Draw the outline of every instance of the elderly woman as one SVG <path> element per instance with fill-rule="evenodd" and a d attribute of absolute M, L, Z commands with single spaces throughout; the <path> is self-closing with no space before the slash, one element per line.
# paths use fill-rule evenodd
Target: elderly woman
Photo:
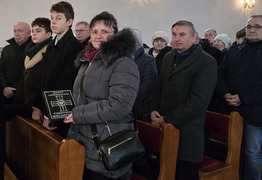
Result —
<path fill-rule="evenodd" d="M 172 48 L 169 46 L 168 45 L 169 41 L 168 34 L 163 31 L 158 31 L 154 33 L 152 37 L 152 41 L 153 47 L 149 50 L 148 54 L 149 54 L 155 57 L 156 61 L 157 71 L 158 69 L 158 74 L 160 74 L 160 72 L 162 64 L 163 56 L 164 58 L 165 54 L 169 52 Z"/>
<path fill-rule="evenodd" d="M 87 47 L 80 55 L 75 64 L 80 64 L 79 71 L 74 83 L 73 94 L 76 105 L 72 112 L 64 121 L 66 123 L 71 123 L 69 128 L 68 137 L 73 138 L 82 144 L 86 146 L 86 166 L 84 174 L 84 179 L 92 180 L 129 179 L 131 178 L 132 167 L 131 163 L 124 167 L 113 171 L 108 171 L 98 156 L 97 149 L 92 138 L 91 129 L 91 125 L 96 124 L 99 140 L 102 141 L 110 136 L 110 132 L 114 134 L 121 131 L 134 128 L 132 121 L 132 108 L 135 101 L 139 85 L 139 74 L 137 66 L 132 58 L 135 50 L 135 39 L 130 30 L 126 29 L 118 32 L 117 22 L 114 16 L 107 12 L 103 12 L 93 18 L 90 24 L 91 42 Z"/>
<path fill-rule="evenodd" d="M 228 50 L 229 49 L 231 40 L 230 39 L 227 34 L 223 33 L 218 35 L 217 35 L 214 40 L 213 46 L 217 48 L 221 51 L 222 55 L 222 57 L 224 57 Z"/>

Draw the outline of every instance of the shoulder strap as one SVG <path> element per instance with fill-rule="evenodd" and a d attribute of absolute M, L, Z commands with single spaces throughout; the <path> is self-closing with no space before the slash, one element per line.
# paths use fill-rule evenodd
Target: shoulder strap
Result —
<path fill-rule="evenodd" d="M 137 118 L 134 108 L 133 109 L 133 117 L 134 131 L 137 132 L 138 132 L 137 123 Z"/>
<path fill-rule="evenodd" d="M 92 124 L 91 127 L 91 131 L 92 137 L 94 141 L 95 145 L 97 149 L 99 148 L 98 137 L 97 128 L 95 124 Z"/>

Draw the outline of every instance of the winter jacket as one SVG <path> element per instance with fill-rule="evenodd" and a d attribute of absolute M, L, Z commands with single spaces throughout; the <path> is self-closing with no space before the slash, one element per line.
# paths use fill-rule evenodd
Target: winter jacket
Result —
<path fill-rule="evenodd" d="M 32 42 L 27 45 L 26 49 L 26 53 L 28 53 L 24 61 L 24 71 L 23 75 L 18 83 L 15 95 L 15 103 L 23 103 L 31 108 L 37 95 L 36 90 L 40 83 L 38 82 L 41 82 L 42 70 L 43 61 L 42 60 L 47 48 L 48 44 L 52 39 L 51 37 L 45 41 L 37 45 Z M 31 53 L 32 57 L 30 59 L 29 54 L 29 52 L 31 52 L 33 51 L 35 52 Z"/>
<path fill-rule="evenodd" d="M 0 179 L 4 179 L 4 176 L 5 168 L 4 168 L 6 156 L 6 131 L 5 126 L 6 126 L 3 115 L 3 98 L 3 93 L 2 93 L 0 95 Z M 0 89 L 1 93 L 3 90 L 3 89 L 1 81 L 0 82 Z"/>
<path fill-rule="evenodd" d="M 20 78 L 23 73 L 24 68 L 25 50 L 26 46 L 31 42 L 31 37 L 29 37 L 27 41 L 23 44 L 19 45 L 15 42 L 14 38 L 12 38 L 6 41 L 10 44 L 6 46 L 5 46 L 1 54 L 0 67 L 0 79 L 2 82 L 2 86 L 5 87 L 16 87 L 17 83 L 19 82 Z"/>
<path fill-rule="evenodd" d="M 200 39 L 199 45 L 200 44 L 202 48 L 202 49 L 216 59 L 218 65 L 218 67 L 223 59 L 223 57 L 221 51 L 215 47 L 210 45 L 210 42 L 209 44 L 208 39 Z"/>
<path fill-rule="evenodd" d="M 233 94 L 238 94 L 241 101 L 241 105 L 237 107 L 227 106 L 224 103 L 224 113 L 228 113 L 233 110 L 238 111 L 244 118 L 245 123 L 251 124 L 262 128 L 262 119 L 261 121 L 262 113 L 262 74 L 262 41 L 252 43 L 247 40 L 245 40 L 242 44 L 238 45 L 233 45 L 228 51 L 226 55 L 219 68 L 219 76 L 216 91 L 221 98 L 224 94 L 229 93 Z"/>
<path fill-rule="evenodd" d="M 152 56 L 145 53 L 143 47 L 141 47 L 134 53 L 135 62 L 138 66 L 139 71 L 140 75 L 140 83 L 138 92 L 134 107 L 137 119 L 145 121 L 149 121 L 150 119 L 149 105 L 148 102 L 154 89 L 155 88 L 158 76 L 157 71 L 155 58 Z"/>
<path fill-rule="evenodd" d="M 169 46 L 164 47 L 166 48 L 161 49 L 161 50 L 157 56 L 155 57 L 156 61 L 157 71 L 158 69 L 158 76 L 160 73 L 163 59 L 166 54 L 167 53 L 171 50 L 173 49 Z M 148 54 L 153 55 L 153 52 L 154 48 L 151 48 L 148 53 Z"/>
<path fill-rule="evenodd" d="M 113 171 L 106 170 L 102 162 L 98 160 L 98 154 L 91 135 L 91 124 L 95 124 L 97 128 L 99 141 L 103 140 L 109 136 L 109 132 L 106 126 L 106 122 L 113 134 L 126 129 L 133 129 L 132 116 L 132 108 L 138 91 L 139 81 L 139 74 L 137 66 L 132 58 L 135 48 L 135 41 L 131 31 L 129 30 L 123 30 L 115 35 L 106 42 L 102 43 L 100 51 L 89 64 L 84 57 L 80 59 L 82 62 L 75 81 L 73 90 L 73 94 L 76 105 L 72 113 L 75 124 L 70 123 L 70 128 L 68 134 L 68 138 L 73 138 L 82 144 L 86 146 L 86 168 L 98 173 L 112 178 L 116 178 L 131 172 L 132 164 L 130 164 L 120 169 Z M 83 88 L 80 87 L 82 83 Z"/>

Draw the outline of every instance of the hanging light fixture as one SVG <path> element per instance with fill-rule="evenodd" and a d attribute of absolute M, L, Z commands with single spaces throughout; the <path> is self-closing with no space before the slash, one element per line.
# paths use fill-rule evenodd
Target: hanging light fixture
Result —
<path fill-rule="evenodd" d="M 244 0 L 244 8 L 247 8 L 252 9 L 255 5 L 255 0 Z"/>

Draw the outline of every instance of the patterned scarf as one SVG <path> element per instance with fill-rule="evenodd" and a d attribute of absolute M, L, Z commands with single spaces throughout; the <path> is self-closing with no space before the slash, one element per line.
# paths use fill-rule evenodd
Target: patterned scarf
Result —
<path fill-rule="evenodd" d="M 85 56 L 88 61 L 91 62 L 96 55 L 100 50 L 95 49 L 92 45 L 86 53 Z"/>

